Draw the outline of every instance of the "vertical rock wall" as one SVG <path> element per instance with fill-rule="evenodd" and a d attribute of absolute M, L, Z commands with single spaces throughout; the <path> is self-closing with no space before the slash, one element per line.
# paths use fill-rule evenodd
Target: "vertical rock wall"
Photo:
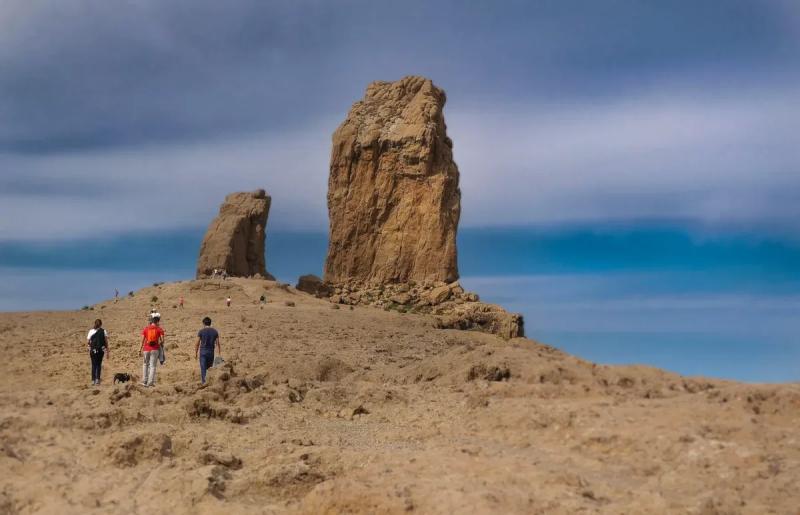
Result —
<path fill-rule="evenodd" d="M 229 276 L 248 277 L 258 275 L 271 279 L 265 268 L 265 232 L 271 200 L 263 189 L 253 192 L 243 192 L 229 194 L 220 208 L 219 214 L 209 225 L 201 246 L 197 267 L 197 278 L 210 276 L 214 269 L 225 270 Z"/>
<path fill-rule="evenodd" d="M 409 282 L 452 282 L 458 278 L 456 243 L 456 235 L 460 212 L 459 172 L 452 156 L 452 141 L 447 137 L 443 113 L 446 95 L 427 78 L 411 76 L 395 82 L 375 82 L 369 85 L 364 98 L 354 104 L 347 117 L 334 133 L 330 167 L 328 202 L 330 224 L 329 245 L 324 275 L 325 282 L 337 284 L 353 281 L 375 284 Z"/>

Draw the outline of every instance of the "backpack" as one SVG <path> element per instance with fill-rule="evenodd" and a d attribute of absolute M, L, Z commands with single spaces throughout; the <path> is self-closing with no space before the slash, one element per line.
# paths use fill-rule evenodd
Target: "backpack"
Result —
<path fill-rule="evenodd" d="M 103 350 L 107 345 L 105 330 L 101 328 L 95 331 L 92 335 L 90 339 L 90 349 L 94 352 L 99 352 Z"/>
<path fill-rule="evenodd" d="M 158 326 L 151 325 L 146 328 L 145 333 L 147 343 L 154 346 L 158 344 L 159 340 L 160 332 Z"/>

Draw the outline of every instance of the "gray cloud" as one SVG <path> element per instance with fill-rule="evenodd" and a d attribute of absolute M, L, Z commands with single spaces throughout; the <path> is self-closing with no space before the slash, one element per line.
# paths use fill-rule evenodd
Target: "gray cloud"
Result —
<path fill-rule="evenodd" d="M 797 133 L 799 71 L 794 58 L 800 48 L 799 12 L 792 2 L 710 1 L 666 4 L 636 1 L 450 2 L 383 2 L 140 1 L 113 4 L 98 0 L 77 2 L 9 0 L 0 5 L 0 212 L 0 239 L 72 237 L 96 232 L 206 225 L 225 192 L 265 186 L 274 196 L 271 226 L 321 229 L 326 226 L 325 195 L 330 134 L 369 81 L 419 73 L 430 76 L 448 91 L 447 119 L 462 177 L 465 225 L 548 223 L 651 217 L 739 223 L 775 223 L 797 227 L 800 156 L 792 139 Z"/>
<path fill-rule="evenodd" d="M 668 88 L 665 92 L 621 99 L 614 103 L 586 104 L 559 107 L 500 105 L 446 111 L 459 169 L 464 202 L 463 225 L 470 226 L 505 224 L 554 224 L 649 218 L 692 220 L 712 224 L 758 225 L 800 230 L 800 173 L 800 153 L 792 138 L 800 129 L 799 99 L 794 91 L 755 90 L 710 98 Z M 3 228 L 0 238 L 33 238 L 83 235 L 128 228 L 147 229 L 206 225 L 228 191 L 264 187 L 274 196 L 270 227 L 325 230 L 326 222 L 325 198 L 330 135 L 338 120 L 328 119 L 291 131 L 261 133 L 225 140 L 41 156 L 0 156 L 0 167 L 11 171 L 0 182 L 18 186 L 0 194 L 0 216 L 23 222 Z M 78 186 L 92 202 L 75 202 Z M 27 216 L 33 203 L 42 216 Z M 19 187 L 43 184 L 42 190 Z"/>
<path fill-rule="evenodd" d="M 800 152 L 793 140 L 800 129 L 799 96 L 793 91 L 772 90 L 718 91 L 716 96 L 687 92 L 678 87 L 667 87 L 663 92 L 622 99 L 616 102 L 565 107 L 496 107 L 454 113 L 448 118 L 464 180 L 465 220 L 476 224 L 483 220 L 493 223 L 545 222 L 555 223 L 638 218 L 689 219 L 712 223 L 741 223 L 784 224 L 800 230 L 800 209 L 797 197 L 800 190 Z"/>
<path fill-rule="evenodd" d="M 8 0 L 0 8 L 4 31 L 0 31 L 0 152 L 37 153 L 176 140 L 201 140 L 307 123 L 319 116 L 341 113 L 368 81 L 418 73 L 432 76 L 459 101 L 502 99 L 550 101 L 571 96 L 614 95 L 625 89 L 647 87 L 666 73 L 710 70 L 731 75 L 776 74 L 798 49 L 798 40 L 785 25 L 786 13 L 797 13 L 784 5 L 735 0 L 664 4 L 634 1 L 502 2 L 411 1 L 402 3 L 355 1 L 342 2 L 304 1 L 285 2 L 188 0 L 144 0 L 123 3 L 89 0 L 79 2 Z"/>
<path fill-rule="evenodd" d="M 0 168 L 8 170 L 5 181 L 21 184 L 44 184 L 57 172 L 60 183 L 72 181 L 78 187 L 87 187 L 80 200 L 76 200 L 74 191 L 61 191 L 56 187 L 0 192 L 0 218 L 19 222 L 0 225 L 0 239 L 66 238 L 130 230 L 154 230 L 207 225 L 225 195 L 231 191 L 266 188 L 273 197 L 269 226 L 293 229 L 321 228 L 326 217 L 325 202 L 327 157 L 329 152 L 329 135 L 335 126 L 333 122 L 281 134 L 265 133 L 211 143 L 187 142 L 165 146 L 153 146 L 40 156 L 0 156 Z"/>

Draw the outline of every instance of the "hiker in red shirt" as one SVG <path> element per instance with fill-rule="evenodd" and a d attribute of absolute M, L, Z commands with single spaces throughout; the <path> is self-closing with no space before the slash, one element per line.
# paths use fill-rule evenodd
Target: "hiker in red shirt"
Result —
<path fill-rule="evenodd" d="M 140 350 L 143 356 L 143 363 L 142 386 L 155 386 L 156 373 L 156 369 L 159 357 L 159 351 L 164 342 L 165 331 L 159 325 L 160 321 L 160 317 L 157 313 L 153 315 L 151 323 L 142 330 L 142 342 Z"/>

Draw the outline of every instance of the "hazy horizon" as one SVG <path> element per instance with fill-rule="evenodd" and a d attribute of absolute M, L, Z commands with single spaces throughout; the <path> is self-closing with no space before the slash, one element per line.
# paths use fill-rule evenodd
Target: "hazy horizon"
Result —
<path fill-rule="evenodd" d="M 759 382 L 800 381 L 800 348 L 797 344 L 797 315 L 800 311 L 800 242 L 740 233 L 713 233 L 662 224 L 632 227 L 604 226 L 561 228 L 461 229 L 459 235 L 459 264 L 462 285 L 479 293 L 484 300 L 524 314 L 528 336 L 599 363 L 640 363 L 683 373 Z M 0 243 L 0 271 L 6 279 L 0 286 L 0 310 L 76 309 L 112 297 L 115 288 L 122 294 L 157 282 L 192 279 L 203 229 L 192 230 L 144 233 L 119 237 L 45 244 Z M 294 284 L 300 274 L 321 274 L 327 245 L 327 233 L 268 231 L 266 246 L 267 269 L 280 280 Z M 137 249 L 154 247 L 159 251 L 142 256 Z M 166 308 L 176 300 L 163 299 Z"/>

